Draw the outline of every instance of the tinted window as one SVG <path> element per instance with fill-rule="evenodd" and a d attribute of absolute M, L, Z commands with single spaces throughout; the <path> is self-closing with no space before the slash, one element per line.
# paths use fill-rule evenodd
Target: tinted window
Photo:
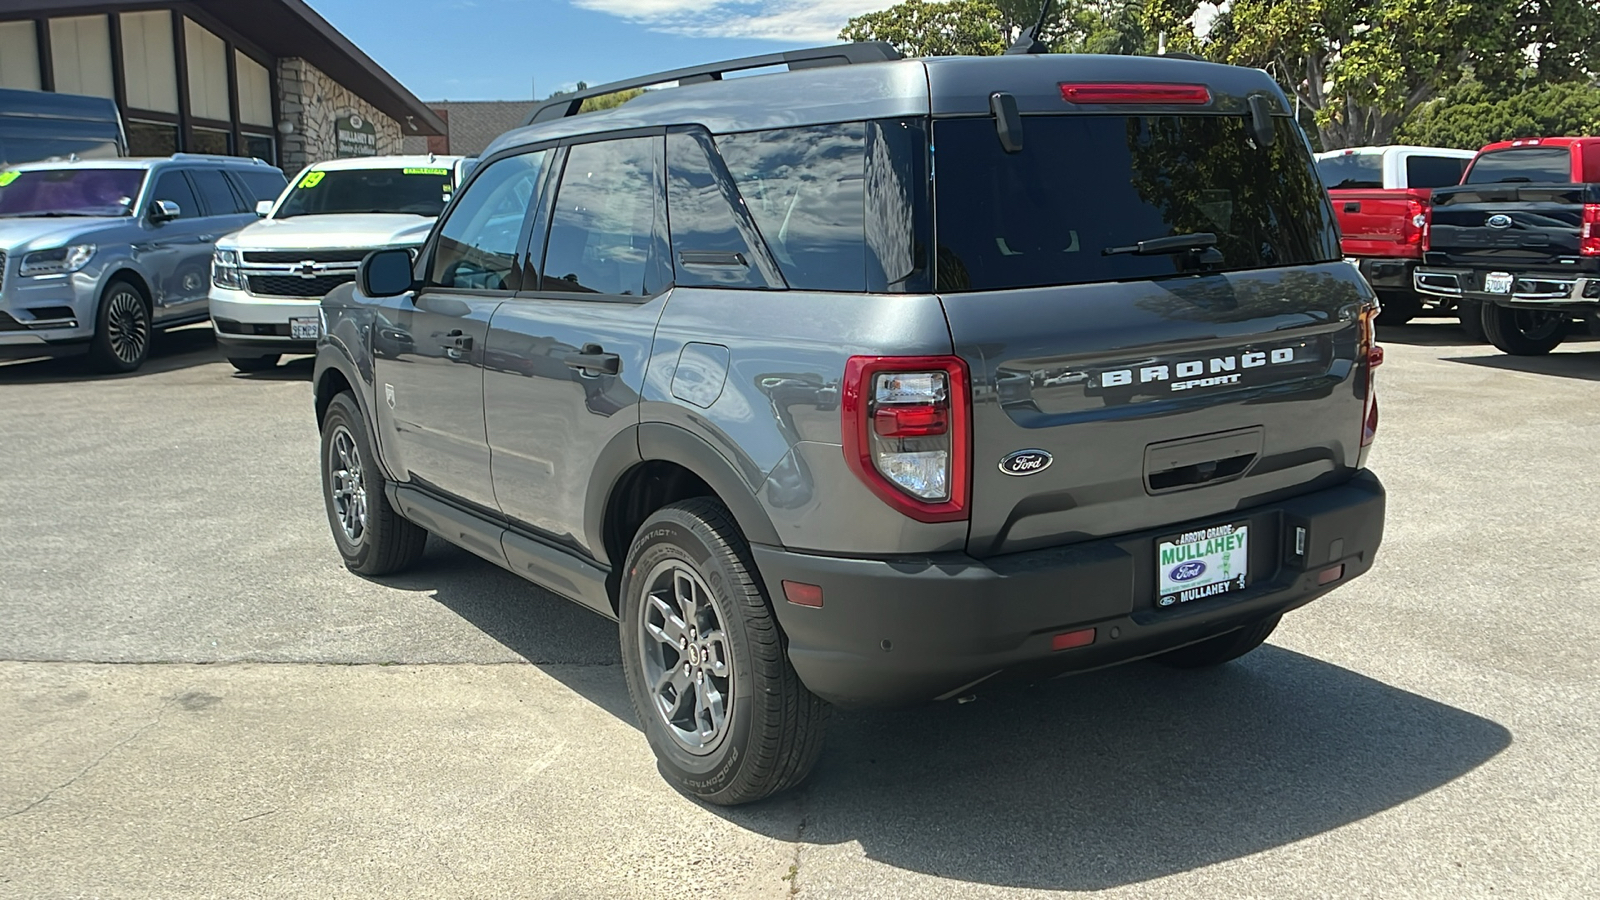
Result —
<path fill-rule="evenodd" d="M 247 199 L 251 201 L 252 210 L 255 202 L 266 200 L 276 200 L 288 182 L 279 170 L 263 167 L 263 171 L 236 171 L 231 174 L 246 188 Z"/>
<path fill-rule="evenodd" d="M 861 122 L 720 136 L 717 145 L 741 194 L 791 289 L 862 291 L 866 283 L 865 210 L 864 202 L 866 127 Z"/>
<path fill-rule="evenodd" d="M 1383 189 L 1383 166 L 1381 153 L 1351 153 L 1324 157 L 1316 160 L 1316 168 L 1321 179 L 1327 189 Z"/>
<path fill-rule="evenodd" d="M 1274 117 L 1278 137 L 1268 149 L 1258 149 L 1250 142 L 1247 118 L 1228 116 L 1026 116 L 1024 150 L 1007 154 L 996 137 L 993 119 L 943 120 L 934 124 L 938 253 L 936 276 L 940 290 L 978 290 L 1139 279 L 1202 270 L 1236 270 L 1337 260 L 1339 248 L 1331 211 L 1299 129 L 1290 119 Z M 1204 233 L 1215 234 L 1220 260 L 1189 252 L 1168 255 L 1106 254 L 1150 239 Z"/>
<path fill-rule="evenodd" d="M 74 167 L 69 169 L 56 169 L 21 172 L 12 171 L 0 172 L 0 217 L 15 217 L 49 213 L 62 215 L 117 216 L 129 214 L 145 178 L 144 171 L 133 169 L 94 169 Z"/>
<path fill-rule="evenodd" d="M 1571 183 L 1570 153 L 1568 148 L 1525 147 L 1491 152 L 1479 156 L 1473 163 L 1463 183 L 1472 184 L 1508 182 L 1553 183 Z"/>
<path fill-rule="evenodd" d="M 668 172 L 667 189 L 672 255 L 676 273 L 675 283 L 686 286 L 774 287 L 763 274 L 757 254 L 752 249 L 749 227 L 735 209 L 741 199 L 715 165 L 708 137 L 701 134 L 668 134 L 666 148 Z"/>
<path fill-rule="evenodd" d="M 1413 155 L 1406 158 L 1407 187 L 1412 188 L 1430 189 L 1457 185 L 1471 158 L 1457 158 Z"/>
<path fill-rule="evenodd" d="M 505 158 L 489 166 L 463 195 L 441 227 L 428 283 L 439 287 L 484 290 L 516 290 L 523 283 L 515 269 L 524 222 L 535 200 L 548 151 L 540 151 Z"/>
<path fill-rule="evenodd" d="M 243 205 L 230 186 L 220 170 L 203 170 L 192 170 L 191 175 L 205 204 L 208 215 L 225 215 L 242 213 L 246 211 Z"/>
<path fill-rule="evenodd" d="M 182 172 L 174 170 L 168 170 L 159 176 L 151 195 L 151 201 L 170 201 L 179 205 L 181 219 L 200 217 L 202 213 L 197 200 Z"/>
<path fill-rule="evenodd" d="M 655 250 L 656 172 L 659 143 L 658 138 L 635 138 L 572 146 L 569 153 L 552 217 L 541 286 L 543 290 L 641 297 L 664 285 L 649 283 Z"/>
<path fill-rule="evenodd" d="M 301 176 L 277 212 L 275 218 L 314 214 L 389 213 L 436 217 L 442 212 L 452 184 L 451 170 L 446 167 L 416 167 L 400 169 L 313 170 Z"/>

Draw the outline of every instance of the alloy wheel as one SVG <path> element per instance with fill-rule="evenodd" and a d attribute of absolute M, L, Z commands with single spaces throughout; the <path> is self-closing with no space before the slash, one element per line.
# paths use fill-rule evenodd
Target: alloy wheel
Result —
<path fill-rule="evenodd" d="M 655 567 L 644 581 L 646 587 L 642 605 L 640 649 L 650 704 L 674 740 L 693 755 L 712 753 L 727 735 L 734 696 L 734 667 L 730 644 L 705 581 L 685 562 L 668 559 Z"/>
<path fill-rule="evenodd" d="M 131 366 L 138 363 L 146 353 L 150 340 L 149 316 L 142 299 L 130 290 L 119 290 L 109 298 L 106 319 L 108 345 L 115 358 L 123 364 Z"/>
<path fill-rule="evenodd" d="M 366 533 L 368 510 L 363 468 L 353 435 L 344 424 L 335 425 L 329 445 L 327 464 L 330 472 L 329 485 L 330 498 L 341 527 L 347 539 L 353 544 L 360 544 Z"/>
<path fill-rule="evenodd" d="M 1516 309 L 1514 315 L 1514 322 L 1517 329 L 1524 337 L 1536 341 L 1551 338 L 1565 323 L 1565 314 L 1540 310 Z"/>

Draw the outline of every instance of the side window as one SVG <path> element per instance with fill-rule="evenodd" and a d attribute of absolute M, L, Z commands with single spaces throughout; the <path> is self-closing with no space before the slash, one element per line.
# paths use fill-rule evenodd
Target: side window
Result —
<path fill-rule="evenodd" d="M 865 205 L 866 127 L 860 122 L 719 136 L 717 148 L 791 289 L 863 292 L 866 280 Z"/>
<path fill-rule="evenodd" d="M 1470 158 L 1459 158 L 1413 155 L 1406 158 L 1407 187 L 1412 188 L 1430 189 L 1453 186 L 1459 183 Z"/>
<path fill-rule="evenodd" d="M 242 194 L 252 209 L 257 202 L 265 200 L 276 200 L 288 183 L 282 172 L 273 168 L 260 172 L 237 172 L 231 173 L 237 183 L 243 186 Z"/>
<path fill-rule="evenodd" d="M 657 193 L 657 164 L 661 138 L 644 136 L 571 146 L 556 199 L 547 243 L 542 291 L 641 297 L 665 286 L 656 275 Z"/>
<path fill-rule="evenodd" d="M 190 173 L 206 206 L 206 214 L 215 216 L 237 214 L 245 211 L 240 202 L 221 171 L 212 169 L 197 169 Z"/>
<path fill-rule="evenodd" d="M 525 220 L 535 201 L 548 152 L 542 150 L 501 159 L 488 167 L 462 196 L 441 227 L 426 284 L 437 287 L 476 290 L 517 290 L 522 283 L 517 267 L 518 250 Z"/>
<path fill-rule="evenodd" d="M 202 212 L 197 199 L 183 173 L 177 170 L 167 170 L 160 175 L 150 196 L 152 201 L 171 201 L 180 207 L 180 220 L 200 217 Z"/>
<path fill-rule="evenodd" d="M 668 219 L 671 236 L 671 253 L 676 272 L 675 283 L 682 286 L 777 287 L 760 271 L 748 227 L 734 208 L 740 201 L 737 192 L 718 171 L 708 137 L 690 133 L 672 133 L 666 137 Z"/>

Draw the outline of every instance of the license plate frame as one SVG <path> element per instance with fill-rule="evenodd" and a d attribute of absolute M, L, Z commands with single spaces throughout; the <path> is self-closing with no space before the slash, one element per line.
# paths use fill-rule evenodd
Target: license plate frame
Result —
<path fill-rule="evenodd" d="M 1492 272 L 1484 275 L 1484 289 L 1486 293 L 1507 295 L 1512 292 L 1514 277 L 1511 273 L 1501 272 Z"/>
<path fill-rule="evenodd" d="M 1163 610 L 1173 609 L 1195 602 L 1240 592 L 1249 588 L 1249 521 L 1237 521 L 1205 527 L 1155 540 L 1156 607 Z"/>
<path fill-rule="evenodd" d="M 321 336 L 321 326 L 320 317 L 297 317 L 289 319 L 290 329 L 290 338 L 296 340 L 318 340 Z"/>

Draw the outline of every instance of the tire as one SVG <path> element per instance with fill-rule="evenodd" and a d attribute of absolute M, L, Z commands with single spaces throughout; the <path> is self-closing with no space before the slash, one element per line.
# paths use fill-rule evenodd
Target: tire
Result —
<path fill-rule="evenodd" d="M 1274 616 L 1243 628 L 1153 657 L 1154 661 L 1173 668 L 1190 669 L 1213 667 L 1236 659 L 1257 648 L 1273 633 L 1281 617 Z"/>
<path fill-rule="evenodd" d="M 323 418 L 321 444 L 321 478 L 326 509 L 335 542 L 347 568 L 360 575 L 375 576 L 397 573 L 413 565 L 423 554 L 427 531 L 400 516 L 390 505 L 385 492 L 387 482 L 377 465 L 365 421 L 353 395 L 344 391 L 333 398 Z"/>
<path fill-rule="evenodd" d="M 820 753 L 829 707 L 805 688 L 789 661 L 783 637 L 744 540 L 726 509 L 711 498 L 696 498 L 666 506 L 645 520 L 628 552 L 623 576 L 620 625 L 623 663 L 633 707 L 665 778 L 680 790 L 712 804 L 730 806 L 759 800 L 798 785 L 811 771 Z"/>
<path fill-rule="evenodd" d="M 1508 354 L 1522 356 L 1535 356 L 1547 354 L 1563 341 L 1568 330 L 1570 315 L 1564 312 L 1519 309 L 1495 305 L 1485 306 L 1483 318 L 1484 328 L 1488 341 L 1499 350 Z"/>
<path fill-rule="evenodd" d="M 248 373 L 272 370 L 278 365 L 280 358 L 279 353 L 258 357 L 229 357 L 228 361 L 238 372 Z"/>
<path fill-rule="evenodd" d="M 102 373 L 119 374 L 132 372 L 140 368 L 148 358 L 153 335 L 150 303 L 141 290 L 131 282 L 118 278 L 108 282 L 97 307 L 95 333 L 90 343 L 88 362 L 91 368 Z"/>
<path fill-rule="evenodd" d="M 1467 300 L 1460 300 L 1457 306 L 1457 311 L 1461 327 L 1469 341 L 1475 343 L 1483 343 L 1487 340 L 1483 323 L 1484 305 L 1481 301 Z"/>
<path fill-rule="evenodd" d="M 1377 319 L 1377 324 L 1390 326 L 1403 325 L 1422 314 L 1423 310 L 1421 299 L 1414 293 L 1409 291 L 1386 291 L 1379 294 L 1382 310 Z"/>

